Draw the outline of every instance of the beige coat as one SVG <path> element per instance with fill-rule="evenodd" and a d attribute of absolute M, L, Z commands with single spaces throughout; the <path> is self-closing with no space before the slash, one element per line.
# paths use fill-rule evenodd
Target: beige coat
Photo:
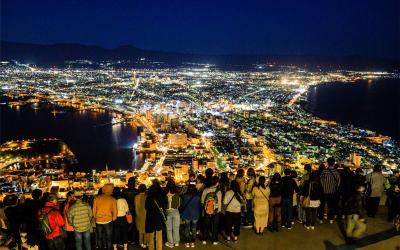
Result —
<path fill-rule="evenodd" d="M 145 202 L 147 195 L 146 193 L 141 193 L 137 195 L 136 194 L 134 202 L 135 204 L 135 212 L 136 216 L 135 220 L 136 224 L 136 227 L 140 234 L 145 232 L 146 211 L 145 206 Z"/>

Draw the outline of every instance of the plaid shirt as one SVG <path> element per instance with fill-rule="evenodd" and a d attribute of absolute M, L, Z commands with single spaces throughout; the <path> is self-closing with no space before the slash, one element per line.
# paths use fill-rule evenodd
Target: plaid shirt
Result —
<path fill-rule="evenodd" d="M 89 205 L 85 203 L 84 204 L 81 200 L 77 200 L 75 204 L 72 205 L 68 212 L 68 221 L 73 228 L 78 232 L 85 232 L 91 229 L 92 211 Z"/>

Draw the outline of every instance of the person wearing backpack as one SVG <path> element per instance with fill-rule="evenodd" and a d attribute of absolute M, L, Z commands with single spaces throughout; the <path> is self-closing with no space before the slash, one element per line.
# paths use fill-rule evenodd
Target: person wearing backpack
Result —
<path fill-rule="evenodd" d="M 254 225 L 256 232 L 256 234 L 263 234 L 263 232 L 268 223 L 269 207 L 268 201 L 269 199 L 270 191 L 269 187 L 265 187 L 265 180 L 266 182 L 265 176 L 260 176 L 259 179 L 258 183 L 253 189 L 252 194 L 253 198 L 254 210 L 255 221 Z"/>
<path fill-rule="evenodd" d="M 230 241 L 232 234 L 232 226 L 233 228 L 233 241 L 236 242 L 240 234 L 241 214 L 241 209 L 242 205 L 246 202 L 245 198 L 241 195 L 239 183 L 235 180 L 230 183 L 230 189 L 225 195 L 223 202 L 224 206 L 226 206 L 226 210 L 225 214 L 226 222 L 225 224 L 226 226 L 225 230 L 227 238 L 226 237 L 227 241 Z"/>
<path fill-rule="evenodd" d="M 62 236 L 62 227 L 65 223 L 62 215 L 58 209 L 58 203 L 56 194 L 50 193 L 47 197 L 43 208 L 39 210 L 38 214 L 39 224 L 40 231 L 43 233 L 47 241 L 48 249 L 51 250 L 65 250 L 65 244 L 64 240 Z"/>
<path fill-rule="evenodd" d="M 186 247 L 195 247 L 197 223 L 199 219 L 200 215 L 201 207 L 200 196 L 197 190 L 195 185 L 189 184 L 186 192 L 183 196 L 182 208 L 181 212 L 181 216 L 184 222 L 184 234 L 186 243 L 185 244 Z"/>
<path fill-rule="evenodd" d="M 180 214 L 178 209 L 181 205 L 181 197 L 177 192 L 175 183 L 172 179 L 167 182 L 166 189 L 167 206 L 166 211 L 166 215 L 167 219 L 166 223 L 167 237 L 167 241 L 164 245 L 170 248 L 179 246 L 180 238 L 179 232 L 180 224 Z"/>
<path fill-rule="evenodd" d="M 219 179 L 218 175 L 211 178 L 211 186 L 207 187 L 204 189 L 201 197 L 201 201 L 203 209 L 202 213 L 203 223 L 203 244 L 206 244 L 208 238 L 214 245 L 218 245 L 218 231 L 219 215 L 221 211 L 222 203 L 222 192 L 218 189 Z"/>

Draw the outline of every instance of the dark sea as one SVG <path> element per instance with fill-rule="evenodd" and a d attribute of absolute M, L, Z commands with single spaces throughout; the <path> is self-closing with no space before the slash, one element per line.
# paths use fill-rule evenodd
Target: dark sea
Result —
<path fill-rule="evenodd" d="M 1 120 L 0 135 L 0 142 L 3 143 L 9 140 L 21 139 L 48 138 L 58 138 L 64 141 L 74 153 L 78 161 L 77 165 L 73 166 L 73 170 L 80 171 L 89 171 L 92 169 L 105 169 L 106 163 L 110 169 L 132 169 L 142 166 L 143 162 L 143 155 L 134 154 L 132 147 L 137 141 L 137 128 L 127 124 L 117 124 L 113 125 L 109 124 L 113 117 L 111 113 L 99 113 L 87 111 L 63 111 L 59 113 L 52 113 L 52 109 L 47 108 L 35 109 L 30 105 L 20 106 L 19 108 L 6 105 L 0 105 L 0 116 Z"/>
<path fill-rule="evenodd" d="M 319 85 L 310 89 L 307 95 L 307 101 L 304 108 L 310 112 L 324 119 L 336 121 L 343 124 L 351 124 L 358 127 L 375 131 L 383 135 L 388 135 L 400 143 L 400 79 L 377 79 L 369 81 L 358 81 L 350 83 L 333 82 Z"/>

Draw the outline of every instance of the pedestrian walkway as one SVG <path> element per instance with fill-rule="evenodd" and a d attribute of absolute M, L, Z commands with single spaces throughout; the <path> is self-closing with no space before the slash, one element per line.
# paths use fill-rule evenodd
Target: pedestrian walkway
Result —
<path fill-rule="evenodd" d="M 367 234 L 354 245 L 346 245 L 340 228 L 342 223 L 327 224 L 329 223 L 317 224 L 315 230 L 306 230 L 300 223 L 296 223 L 291 231 L 283 228 L 278 232 L 272 233 L 266 230 L 263 235 L 256 235 L 252 229 L 242 229 L 238 243 L 226 243 L 220 237 L 220 243 L 216 246 L 209 243 L 206 245 L 202 245 L 200 240 L 196 242 L 196 249 L 209 250 L 216 249 L 249 250 L 260 250 L 271 249 L 284 250 L 288 249 L 323 250 L 350 250 L 354 249 L 371 250 L 400 250 L 400 232 L 396 232 L 391 224 L 386 221 L 386 211 L 385 207 L 381 207 L 379 213 L 376 218 L 368 218 L 368 225 Z M 182 243 L 181 246 L 172 249 L 181 250 L 186 249 Z M 130 249 L 142 249 L 137 246 L 130 246 Z"/>

